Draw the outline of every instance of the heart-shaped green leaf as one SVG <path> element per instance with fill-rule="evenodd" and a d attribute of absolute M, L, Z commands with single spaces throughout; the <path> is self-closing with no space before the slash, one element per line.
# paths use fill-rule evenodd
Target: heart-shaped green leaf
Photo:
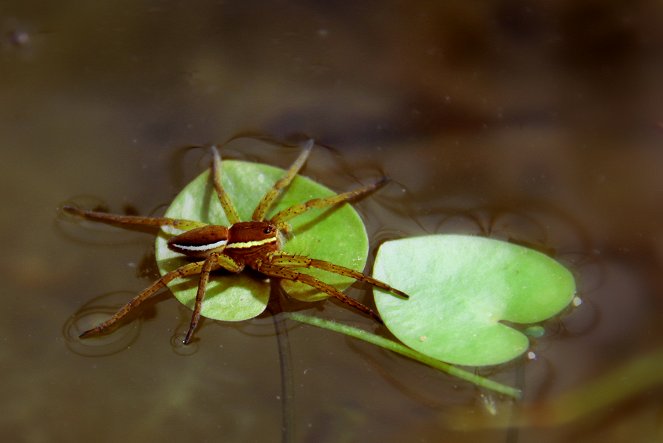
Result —
<path fill-rule="evenodd" d="M 293 219 L 291 233 L 283 249 L 289 253 L 305 255 L 359 270 L 364 268 L 368 251 L 368 241 L 364 225 L 356 211 L 349 204 L 326 210 L 313 209 Z M 270 291 L 269 283 L 255 275 L 245 273 L 235 274 L 219 271 L 211 275 L 202 309 L 202 315 L 217 320 L 239 321 L 255 317 L 265 309 Z M 261 198 L 283 174 L 283 170 L 272 166 L 241 161 L 228 160 L 222 162 L 222 184 L 242 219 L 248 221 Z M 166 217 L 186 219 L 227 226 L 228 222 L 211 182 L 209 171 L 205 171 L 188 184 L 175 198 L 165 214 Z M 268 218 L 280 210 L 313 198 L 324 197 L 335 194 L 331 190 L 305 177 L 297 176 L 269 213 Z M 162 275 L 188 262 L 185 258 L 167 248 L 168 235 L 162 232 L 156 239 L 156 257 L 159 270 Z M 177 299 L 189 308 L 193 307 L 198 281 L 197 277 L 173 282 L 169 286 Z M 283 281 L 282 285 L 291 296 L 308 301 L 318 300 L 327 296 L 297 282 Z M 307 272 L 342 290 L 352 283 L 352 279 L 312 269 Z"/>
<path fill-rule="evenodd" d="M 539 322 L 561 311 L 572 300 L 575 290 L 575 282 L 570 272 L 556 261 L 536 251 L 502 241 L 465 235 L 433 235 L 386 242 L 381 246 L 375 261 L 374 276 L 410 294 L 408 301 L 376 289 L 376 305 L 386 325 L 395 336 L 412 348 L 424 354 L 446 362 L 465 365 L 487 365 L 501 363 L 512 359 L 524 352 L 529 345 L 526 335 L 500 322 L 527 323 Z"/>

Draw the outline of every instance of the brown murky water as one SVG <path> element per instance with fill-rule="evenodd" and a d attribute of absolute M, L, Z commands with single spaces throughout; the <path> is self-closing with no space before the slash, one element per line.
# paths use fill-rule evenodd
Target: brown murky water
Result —
<path fill-rule="evenodd" d="M 323 330 L 288 323 L 289 365 L 285 374 L 291 397 L 287 409 L 288 436 L 295 442 L 381 441 L 646 442 L 663 440 L 663 406 L 660 377 L 611 402 L 597 394 L 581 397 L 580 406 L 596 403 L 589 411 L 563 418 L 545 408 L 601 376 L 662 347 L 663 177 L 662 6 L 654 2 L 538 4 L 517 0 L 489 2 L 370 2 L 350 6 L 340 2 L 259 3 L 255 2 L 112 2 L 4 3 L 0 8 L 0 173 L 4 191 L 0 343 L 0 436 L 3 441 L 159 441 L 165 439 L 236 442 L 282 442 L 282 372 L 272 319 L 268 315 L 238 324 L 206 323 L 193 350 L 183 350 L 170 343 L 189 314 L 167 295 L 154 301 L 138 320 L 104 343 L 80 344 L 67 337 L 72 315 L 87 307 L 116 306 L 153 280 L 150 235 L 62 223 L 55 210 L 69 199 L 147 214 L 160 210 L 206 163 L 203 152 L 181 147 L 221 140 L 250 129 L 280 137 L 302 132 L 335 149 L 316 149 L 304 173 L 339 191 L 386 173 L 394 182 L 360 205 L 375 248 L 385 239 L 436 232 L 469 232 L 513 240 L 546 250 L 575 271 L 583 304 L 547 324 L 549 334 L 535 343 L 536 359 L 488 372 L 491 377 L 524 389 L 523 406 L 538 404 L 537 426 L 513 420 L 511 429 L 479 418 L 508 410 L 512 404 L 415 363 Z M 246 143 L 231 146 L 227 156 L 286 166 L 295 156 L 294 150 Z M 330 302 L 314 306 L 315 314 L 370 328 L 370 321 Z M 638 382 L 626 374 L 612 385 L 626 391 Z M 351 295 L 368 296 L 360 287 Z"/>

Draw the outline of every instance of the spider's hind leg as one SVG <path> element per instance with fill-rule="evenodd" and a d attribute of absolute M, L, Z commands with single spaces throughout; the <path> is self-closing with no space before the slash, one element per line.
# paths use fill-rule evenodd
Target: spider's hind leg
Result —
<path fill-rule="evenodd" d="M 161 227 L 170 234 L 176 234 L 207 225 L 204 223 L 190 220 L 161 217 L 150 217 L 123 215 L 113 214 L 104 212 L 90 211 L 79 208 L 75 206 L 68 205 L 61 208 L 64 212 L 90 220 L 112 225 L 121 226 L 146 227 Z"/>
<path fill-rule="evenodd" d="M 185 277 L 202 273 L 204 261 L 186 264 L 168 273 L 153 283 L 121 308 L 110 318 L 99 325 L 80 334 L 81 339 L 104 333 L 109 331 L 113 328 L 132 311 L 171 281 L 177 278 Z"/>

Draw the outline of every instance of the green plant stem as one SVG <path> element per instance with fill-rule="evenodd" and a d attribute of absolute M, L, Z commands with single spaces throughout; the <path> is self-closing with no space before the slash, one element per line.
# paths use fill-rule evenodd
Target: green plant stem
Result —
<path fill-rule="evenodd" d="M 490 390 L 515 398 L 519 398 L 521 393 L 518 389 L 493 381 L 456 367 L 447 363 L 434 359 L 411 349 L 401 344 L 357 328 L 331 321 L 294 312 L 285 313 L 286 317 L 296 321 L 336 332 L 371 343 L 437 369 L 453 376 L 469 382 L 486 389 Z"/>

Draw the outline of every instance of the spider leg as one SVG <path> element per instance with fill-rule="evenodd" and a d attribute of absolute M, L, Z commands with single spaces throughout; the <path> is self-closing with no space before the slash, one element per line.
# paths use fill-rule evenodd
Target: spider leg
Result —
<path fill-rule="evenodd" d="M 138 216 L 120 215 L 101 212 L 84 210 L 77 207 L 68 205 L 62 208 L 65 212 L 91 220 L 113 225 L 147 226 L 160 227 L 169 234 L 175 234 L 183 232 L 199 227 L 206 226 L 206 224 L 201 222 L 182 219 L 176 219 L 161 217 L 148 217 Z"/>
<path fill-rule="evenodd" d="M 341 204 L 352 200 L 360 198 L 384 185 L 387 181 L 386 176 L 372 184 L 350 191 L 324 198 L 315 198 L 300 204 L 294 205 L 281 211 L 274 216 L 269 220 L 274 223 L 281 229 L 285 226 L 287 221 L 313 208 L 326 208 Z"/>
<path fill-rule="evenodd" d="M 212 152 L 213 156 L 211 168 L 213 179 L 213 184 L 223 209 L 230 224 L 234 224 L 240 221 L 240 218 L 228 195 L 223 188 L 221 178 L 221 157 L 216 147 L 212 146 Z"/>
<path fill-rule="evenodd" d="M 269 258 L 269 263 L 279 266 L 290 267 L 297 267 L 316 268 L 324 270 L 328 272 L 346 276 L 361 281 L 390 292 L 405 299 L 410 298 L 407 294 L 383 282 L 372 277 L 352 269 L 321 260 L 310 258 L 306 256 L 288 254 L 280 252 L 275 252 Z"/>
<path fill-rule="evenodd" d="M 288 186 L 303 166 L 309 155 L 314 145 L 314 141 L 310 138 L 306 143 L 301 153 L 295 161 L 285 173 L 263 197 L 257 206 L 252 216 L 252 221 L 264 221 L 267 212 L 281 191 Z"/>
<path fill-rule="evenodd" d="M 376 312 L 367 306 L 354 299 L 349 297 L 334 287 L 310 275 L 302 273 L 287 267 L 268 263 L 261 262 L 257 264 L 257 270 L 269 276 L 303 283 L 319 290 L 358 310 L 371 317 L 382 325 L 382 320 Z"/>
<path fill-rule="evenodd" d="M 222 268 L 232 272 L 238 273 L 242 271 L 244 266 L 225 254 L 213 253 L 203 261 L 193 312 L 188 331 L 183 341 L 184 344 L 189 344 L 193 336 L 193 334 L 199 322 L 201 314 L 202 303 L 204 299 L 210 272 L 217 269 Z"/>
<path fill-rule="evenodd" d="M 79 337 L 85 338 L 105 332 L 114 326 L 147 299 L 171 281 L 177 278 L 185 277 L 202 273 L 204 261 L 186 264 L 166 274 L 140 293 L 116 312 L 112 317 L 95 327 L 82 333 Z"/>

